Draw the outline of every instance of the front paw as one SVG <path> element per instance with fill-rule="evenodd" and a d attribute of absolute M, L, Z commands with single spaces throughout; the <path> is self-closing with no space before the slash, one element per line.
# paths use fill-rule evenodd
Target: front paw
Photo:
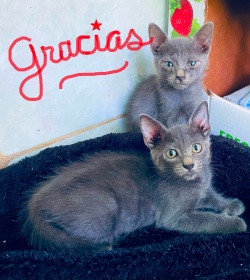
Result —
<path fill-rule="evenodd" d="M 245 232 L 247 230 L 247 226 L 244 220 L 240 218 L 237 217 L 233 218 L 234 217 L 230 218 L 233 219 L 233 223 L 231 224 L 231 228 L 229 225 L 228 232 L 226 233 L 230 233 Z"/>
<path fill-rule="evenodd" d="M 224 213 L 225 213 L 230 216 L 238 216 L 242 214 L 245 210 L 245 205 L 244 207 L 243 201 L 242 203 L 239 199 L 235 198 L 234 200 L 233 198 L 225 208 L 223 212 Z"/>

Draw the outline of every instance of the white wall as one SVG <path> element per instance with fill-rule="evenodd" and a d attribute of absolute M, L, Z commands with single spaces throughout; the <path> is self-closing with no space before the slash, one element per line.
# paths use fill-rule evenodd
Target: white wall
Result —
<path fill-rule="evenodd" d="M 122 116 L 128 98 L 135 85 L 141 77 L 154 71 L 153 59 L 148 46 L 143 47 L 138 51 L 131 51 L 126 48 L 113 52 L 97 52 L 88 56 L 80 54 L 76 57 L 60 63 L 54 64 L 49 61 L 42 72 L 44 86 L 42 98 L 38 101 L 28 101 L 19 94 L 19 86 L 25 78 L 35 72 L 35 67 L 25 72 L 17 72 L 10 63 L 9 50 L 14 40 L 23 36 L 29 37 L 37 55 L 38 60 L 41 65 L 44 57 L 39 47 L 50 45 L 54 47 L 58 58 L 58 43 L 63 41 L 70 40 L 74 50 L 76 38 L 80 35 L 90 35 L 91 39 L 86 42 L 86 48 L 92 49 L 94 34 L 99 34 L 101 46 L 105 45 L 107 34 L 114 30 L 120 30 L 122 41 L 126 39 L 129 31 L 132 27 L 144 42 L 148 40 L 147 30 L 149 22 L 154 22 L 166 30 L 166 9 L 168 5 L 166 0 L 133 0 L 119 1 L 103 0 L 99 1 L 91 0 L 63 0 L 59 1 L 41 0 L 28 0 L 16 1 L 0 0 L 1 7 L 0 12 L 0 120 L 0 166 L 5 166 L 23 156 L 31 155 L 48 146 L 67 144 L 112 132 L 124 132 L 124 120 Z M 13 47 L 12 58 L 18 67 L 28 67 L 32 61 L 31 52 L 26 41 L 22 41 Z M 101 76 L 79 77 L 67 80 L 63 83 L 63 88 L 59 90 L 59 82 L 65 76 L 75 73 L 105 71 L 120 68 L 126 60 L 129 64 L 125 70 L 116 74 Z M 33 98 L 39 95 L 38 78 L 36 77 L 25 84 L 24 91 L 27 96 Z M 96 30 L 92 31 L 91 24 L 97 19 L 101 24 L 100 31 Z"/>

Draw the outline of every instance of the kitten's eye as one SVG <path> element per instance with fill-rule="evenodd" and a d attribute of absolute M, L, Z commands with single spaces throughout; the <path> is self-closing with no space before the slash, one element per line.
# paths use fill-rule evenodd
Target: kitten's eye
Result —
<path fill-rule="evenodd" d="M 171 61 L 167 61 L 166 60 L 165 65 L 170 68 L 171 67 L 173 67 L 173 63 Z"/>
<path fill-rule="evenodd" d="M 194 153 L 200 153 L 202 149 L 202 148 L 201 144 L 196 143 L 196 144 L 193 145 L 192 150 Z"/>
<path fill-rule="evenodd" d="M 195 66 L 196 62 L 197 61 L 189 61 L 188 64 L 190 66 Z"/>
<path fill-rule="evenodd" d="M 166 154 L 168 158 L 172 159 L 176 157 L 177 157 L 178 154 L 176 150 L 172 149 L 168 150 Z"/>

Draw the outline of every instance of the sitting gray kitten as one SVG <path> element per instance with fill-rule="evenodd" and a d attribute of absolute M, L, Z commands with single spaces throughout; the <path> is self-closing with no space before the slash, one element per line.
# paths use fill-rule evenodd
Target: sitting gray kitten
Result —
<path fill-rule="evenodd" d="M 157 75 L 153 75 L 140 83 L 135 90 L 130 99 L 127 106 L 127 119 L 128 129 L 139 130 L 138 118 L 140 114 L 144 113 L 158 120 L 168 128 L 177 124 L 185 124 L 193 112 L 202 101 L 207 100 L 208 97 L 202 83 L 203 76 L 207 66 L 213 32 L 213 23 L 205 23 L 192 39 L 184 37 L 173 39 L 168 39 L 164 32 L 155 24 L 149 24 L 149 37 L 153 37 L 154 39 L 151 45 L 151 49 L 154 56 L 157 71 Z"/>
<path fill-rule="evenodd" d="M 242 232 L 246 230 L 246 223 L 238 216 L 243 213 L 245 208 L 242 202 L 235 198 L 226 198 L 214 191 L 211 184 L 210 151 L 209 129 L 207 102 L 203 102 L 192 115 L 187 125 L 180 125 L 167 129 L 160 123 L 147 115 L 140 115 L 140 125 L 145 144 L 150 149 L 151 157 L 145 151 L 123 152 L 117 152 L 109 151 L 92 154 L 82 160 L 61 168 L 56 175 L 52 176 L 39 187 L 31 196 L 23 213 L 26 217 L 26 221 L 23 227 L 23 234 L 28 237 L 32 245 L 39 249 L 56 250 L 79 250 L 92 251 L 98 249 L 110 249 L 121 236 L 142 227 L 154 224 L 158 228 L 162 228 L 187 233 L 231 233 Z"/>

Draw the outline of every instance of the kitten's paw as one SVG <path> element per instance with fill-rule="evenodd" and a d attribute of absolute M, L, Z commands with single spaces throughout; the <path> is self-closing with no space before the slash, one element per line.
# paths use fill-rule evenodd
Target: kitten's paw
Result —
<path fill-rule="evenodd" d="M 235 198 L 236 199 L 232 199 L 224 210 L 223 213 L 225 213 L 230 216 L 238 216 L 242 214 L 245 210 L 245 205 L 244 207 L 243 201 L 242 203 L 239 199 Z"/>
<path fill-rule="evenodd" d="M 240 218 L 236 217 L 234 219 L 234 225 L 232 229 L 232 233 L 237 232 L 245 232 L 247 230 L 247 226 L 244 220 Z"/>
<path fill-rule="evenodd" d="M 237 233 L 241 232 L 245 232 L 247 230 L 247 226 L 245 222 L 242 218 L 236 217 L 231 217 L 227 216 L 226 221 L 225 219 L 221 229 L 222 230 L 221 233 L 226 234 Z"/>

